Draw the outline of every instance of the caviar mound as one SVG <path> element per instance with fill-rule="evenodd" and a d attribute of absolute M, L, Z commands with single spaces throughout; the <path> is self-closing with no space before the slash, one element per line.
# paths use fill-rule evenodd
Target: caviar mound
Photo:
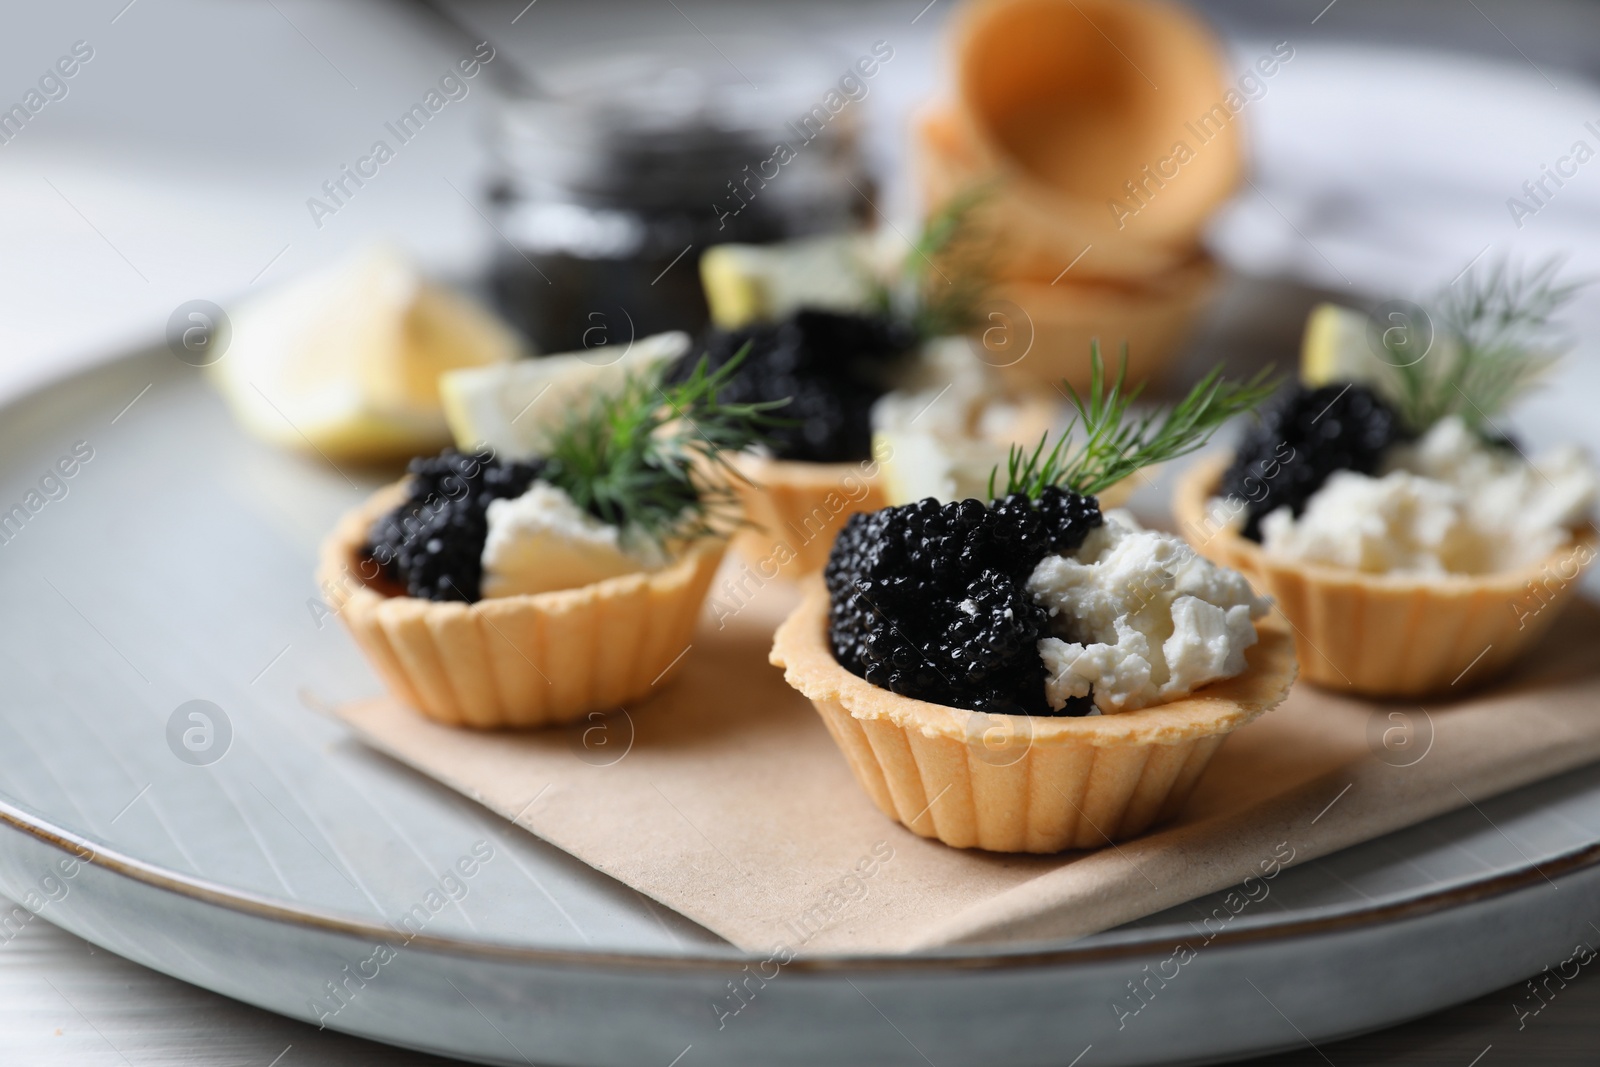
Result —
<path fill-rule="evenodd" d="M 915 345 L 911 329 L 889 318 L 802 309 L 782 322 L 730 331 L 712 330 L 701 349 L 682 359 L 667 377 L 675 382 L 688 376 L 704 352 L 712 371 L 724 365 L 748 344 L 750 349 L 736 376 L 718 394 L 723 403 L 737 403 L 790 400 L 777 414 L 783 421 L 766 435 L 776 458 L 821 463 L 852 462 L 871 457 L 871 406 L 887 390 L 889 368 Z"/>
<path fill-rule="evenodd" d="M 1050 486 L 1036 502 L 1019 493 L 986 505 L 973 499 L 943 505 L 934 499 L 853 515 L 838 536 L 823 575 L 830 598 L 829 640 L 838 664 L 877 687 L 931 703 L 996 714 L 1083 715 L 1093 706 L 1087 698 L 1071 702 L 1061 712 L 1051 708 L 1045 698 L 1045 670 L 1036 643 L 1049 632 L 1049 615 L 1025 589 L 1029 575 L 1046 554 L 1074 552 L 1103 520 L 1096 500 Z"/>
<path fill-rule="evenodd" d="M 1259 543 L 1261 519 L 1280 507 L 1289 506 L 1296 517 L 1302 514 L 1310 497 L 1339 469 L 1370 475 L 1378 469 L 1388 449 L 1409 436 L 1395 410 L 1371 389 L 1358 383 L 1332 383 L 1318 387 L 1295 386 L 1263 409 L 1259 421 L 1245 432 L 1219 485 L 1219 494 L 1245 503 L 1243 536 Z"/>
<path fill-rule="evenodd" d="M 497 460 L 489 450 L 470 455 L 448 448 L 437 456 L 414 458 L 409 465 L 405 500 L 372 524 L 361 556 L 376 563 L 383 578 L 406 590 L 407 595 L 427 600 L 475 602 L 481 598 L 482 554 L 487 535 L 487 507 L 492 500 L 521 496 L 543 471 L 543 462 L 508 462 Z"/>

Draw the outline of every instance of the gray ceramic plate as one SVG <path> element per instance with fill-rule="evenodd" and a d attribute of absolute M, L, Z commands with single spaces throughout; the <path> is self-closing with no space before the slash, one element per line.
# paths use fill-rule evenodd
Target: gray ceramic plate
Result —
<path fill-rule="evenodd" d="M 345 472 L 277 453 L 241 437 L 198 374 L 163 351 L 118 362 L 15 403 L 0 414 L 0 509 L 20 505 L 0 552 L 0 890 L 82 937 L 143 964 L 250 1003 L 370 1038 L 493 1064 L 1109 1064 L 1199 1062 L 1323 1040 L 1393 1022 L 1480 994 L 1562 961 L 1600 915 L 1600 769 L 1586 769 L 1282 874 L 1265 902 L 1236 915 L 1179 969 L 1165 963 L 1220 905 L 1219 895 L 1074 944 L 1033 943 L 904 958 L 801 960 L 752 980 L 740 955 L 710 934 L 355 742 L 317 709 L 377 688 L 349 639 L 317 611 L 310 576 L 316 543 L 340 511 L 392 472 Z"/>

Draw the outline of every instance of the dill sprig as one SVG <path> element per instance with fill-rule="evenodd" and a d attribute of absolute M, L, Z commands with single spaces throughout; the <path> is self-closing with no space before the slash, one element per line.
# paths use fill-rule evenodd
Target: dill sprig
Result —
<path fill-rule="evenodd" d="M 1114 382 L 1107 389 L 1105 370 L 1097 342 L 1091 342 L 1091 381 L 1086 398 L 1067 385 L 1076 418 L 1047 451 L 1048 432 L 1032 451 L 1013 445 L 1008 460 L 1004 492 L 995 493 L 999 467 L 992 470 L 988 489 L 992 498 L 1019 493 L 1036 499 L 1047 486 L 1059 486 L 1085 496 L 1096 495 L 1139 469 L 1186 455 L 1203 447 L 1221 426 L 1234 416 L 1257 406 L 1279 386 L 1267 367 L 1243 383 L 1222 378 L 1221 367 L 1213 369 L 1161 417 L 1154 413 L 1131 419 L 1127 410 L 1142 392 L 1143 385 L 1125 391 L 1126 355 L 1125 350 Z M 1073 446 L 1073 432 L 1081 423 L 1083 441 Z"/>
<path fill-rule="evenodd" d="M 977 186 L 954 197 L 928 220 L 907 264 L 910 283 L 918 297 L 912 319 L 919 336 L 934 337 L 967 332 L 980 323 L 981 306 L 989 294 L 992 273 L 991 252 L 972 215 L 991 194 L 988 186 Z"/>
<path fill-rule="evenodd" d="M 642 535 L 661 545 L 725 530 L 733 495 L 725 476 L 742 477 L 722 453 L 741 450 L 762 440 L 762 428 L 777 423 L 768 413 L 788 400 L 732 404 L 720 402 L 718 392 L 728 383 L 747 354 L 748 345 L 714 372 L 704 355 L 684 381 L 665 383 L 666 365 L 628 376 L 620 390 L 596 396 L 588 408 L 572 412 L 551 436 L 545 451 L 546 468 L 540 477 L 565 491 L 578 506 L 631 534 Z"/>
<path fill-rule="evenodd" d="M 1456 415 L 1481 435 L 1498 436 L 1490 422 L 1537 382 L 1570 346 L 1555 334 L 1554 317 L 1587 282 L 1558 280 L 1562 260 L 1551 259 L 1528 271 L 1518 271 L 1502 258 L 1481 275 L 1474 271 L 1441 291 L 1434 302 L 1439 328 L 1432 351 L 1416 359 L 1399 350 L 1410 338 L 1392 344 L 1386 331 L 1380 341 L 1389 352 L 1389 390 L 1407 427 L 1419 434 L 1447 416 Z"/>
<path fill-rule="evenodd" d="M 974 211 L 990 196 L 990 185 L 977 185 L 951 198 L 927 220 L 902 262 L 897 276 L 877 283 L 872 302 L 881 314 L 899 313 L 912 327 L 920 339 L 966 333 L 982 321 L 981 308 L 990 291 L 992 274 L 991 253 L 984 235 L 974 220 Z"/>

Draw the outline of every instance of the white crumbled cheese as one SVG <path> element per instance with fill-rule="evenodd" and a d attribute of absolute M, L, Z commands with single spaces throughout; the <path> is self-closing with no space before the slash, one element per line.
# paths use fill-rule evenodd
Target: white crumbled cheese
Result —
<path fill-rule="evenodd" d="M 995 370 L 975 357 L 972 342 L 963 336 L 934 339 L 923 345 L 916 360 L 899 376 L 894 388 L 876 401 L 870 415 L 874 432 L 916 430 L 949 438 L 967 438 L 979 430 L 991 406 L 1004 405 L 1006 394 L 1004 384 Z"/>
<path fill-rule="evenodd" d="M 1530 464 L 1517 451 L 1485 445 L 1458 417 L 1442 419 L 1414 444 L 1393 448 L 1383 473 L 1374 477 L 1347 471 L 1336 472 L 1310 499 L 1298 520 L 1284 507 L 1262 519 L 1262 546 L 1276 556 L 1376 573 L 1443 574 L 1482 574 L 1534 564 L 1570 540 L 1572 528 L 1585 521 L 1596 500 L 1598 477 L 1582 450 L 1569 446 L 1549 451 Z"/>
<path fill-rule="evenodd" d="M 1404 572 L 1441 575 L 1463 566 L 1476 553 L 1475 540 L 1460 502 L 1460 494 L 1448 485 L 1401 470 L 1377 478 L 1339 470 L 1311 497 L 1301 518 L 1297 521 L 1287 507 L 1277 509 L 1262 519 L 1262 542 L 1269 554 L 1334 565 L 1372 573 Z"/>
<path fill-rule="evenodd" d="M 1024 408 L 1008 396 L 998 372 L 975 357 L 970 339 L 955 336 L 929 341 L 896 387 L 878 399 L 870 412 L 876 452 L 887 454 L 885 478 L 892 500 L 908 501 L 931 497 L 947 501 L 969 498 L 987 500 L 990 473 L 1006 462 L 1011 431 Z"/>
<path fill-rule="evenodd" d="M 1096 708 L 1105 713 L 1131 710 L 1179 698 L 1208 683 L 1239 674 L 1246 668 L 1244 651 L 1258 641 L 1253 621 L 1268 612 L 1268 602 L 1255 596 L 1241 574 L 1210 563 L 1174 536 L 1142 529 L 1124 512 L 1112 512 L 1074 554 L 1046 556 L 1033 571 L 1027 586 L 1037 602 L 1050 611 L 1054 633 L 1037 645 L 1047 670 L 1046 694 L 1051 706 L 1060 710 L 1069 698 L 1092 694 Z"/>
<path fill-rule="evenodd" d="M 486 512 L 488 531 L 482 555 L 482 594 L 485 598 L 538 593 L 579 587 L 617 576 L 656 568 L 663 564 L 659 551 L 625 546 L 619 527 L 603 523 L 581 509 L 563 490 L 536 480 L 522 496 L 491 501 Z"/>
<path fill-rule="evenodd" d="M 1517 450 L 1488 446 L 1459 419 L 1451 418 L 1441 421 L 1415 445 L 1396 449 L 1390 466 L 1453 486 L 1463 495 L 1466 516 L 1494 552 L 1487 562 L 1497 568 L 1536 562 L 1569 541 L 1572 529 L 1587 521 L 1597 498 L 1597 474 L 1588 456 L 1575 444 L 1549 449 L 1530 463 Z"/>

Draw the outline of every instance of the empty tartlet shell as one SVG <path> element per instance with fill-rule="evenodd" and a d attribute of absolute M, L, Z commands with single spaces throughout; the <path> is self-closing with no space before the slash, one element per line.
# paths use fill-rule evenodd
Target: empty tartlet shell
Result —
<path fill-rule="evenodd" d="M 1110 233 L 1063 214 L 1036 193 L 999 179 L 993 162 L 984 160 L 961 116 L 952 107 L 932 105 L 914 115 L 912 125 L 913 177 L 922 203 L 937 208 L 977 189 L 992 190 L 972 211 L 996 249 L 990 269 L 997 281 L 1027 281 L 1076 280 L 1136 282 L 1171 271 L 1202 253 L 1201 229 L 1169 242 L 1153 241 L 1131 229 Z M 1095 205 L 1100 213 L 1109 213 L 1103 200 Z"/>
<path fill-rule="evenodd" d="M 1118 714 L 1072 718 L 990 715 L 923 702 L 874 687 L 836 662 L 828 641 L 828 595 L 819 575 L 806 580 L 802 603 L 777 631 L 770 660 L 784 669 L 786 682 L 811 700 L 863 788 L 884 813 L 917 834 L 955 846 L 1002 852 L 1050 853 L 1072 848 L 1094 848 L 1135 835 L 1179 812 L 1226 735 L 1282 702 L 1296 674 L 1293 644 L 1286 630 L 1271 617 L 1258 624 L 1259 643 L 1247 651 L 1247 671 L 1167 704 Z"/>
<path fill-rule="evenodd" d="M 1260 593 L 1271 597 L 1292 627 L 1304 676 L 1320 686 L 1376 697 L 1415 697 L 1464 691 L 1501 673 L 1542 636 L 1577 592 L 1582 567 L 1595 558 L 1597 535 L 1592 526 L 1579 531 L 1575 540 L 1533 566 L 1483 575 L 1426 576 L 1370 573 L 1276 557 L 1229 526 L 1211 524 L 1207 510 L 1230 460 L 1225 456 L 1199 460 L 1180 481 L 1173 504 L 1181 535 L 1204 557 L 1243 573 Z"/>
<path fill-rule="evenodd" d="M 973 210 L 992 232 L 997 278 L 1050 281 L 1073 263 L 1073 277 L 1136 280 L 1167 271 L 1194 257 L 1207 221 L 1241 184 L 1246 162 L 1240 119 L 1223 103 L 1231 90 L 1225 52 L 1204 23 L 1178 5 L 1140 0 L 979 0 L 963 7 L 951 23 L 954 92 L 948 104 L 924 111 L 913 125 L 916 175 L 925 205 L 938 206 L 975 187 L 989 192 Z M 1160 91 L 1141 71 L 1159 71 Z M 1181 142 L 1189 158 L 1174 162 Z"/>
<path fill-rule="evenodd" d="M 961 7 L 952 22 L 954 107 L 980 161 L 1006 181 L 1007 202 L 1034 201 L 1044 215 L 1085 240 L 1115 242 L 1134 233 L 1150 244 L 1178 245 L 1193 238 L 1241 183 L 1246 162 L 1240 121 L 1222 102 L 1230 90 L 1230 64 L 1222 44 L 1197 14 L 1177 4 L 1147 0 L 982 0 Z M 1148 176 L 1143 169 L 1170 154 L 1178 141 L 1188 143 L 1194 157 L 1156 188 L 1152 181 L 1135 202 L 1126 188 Z M 1140 207 L 1135 218 L 1120 221 L 1106 206 L 1112 196 Z M 1144 75 L 1158 70 L 1159 87 Z"/>
<path fill-rule="evenodd" d="M 483 728 L 521 728 L 573 721 L 593 711 L 611 710 L 653 694 L 680 667 L 708 588 L 723 555 L 725 541 L 709 538 L 690 545 L 673 564 L 657 571 L 625 575 L 570 590 L 484 599 L 475 603 L 441 602 L 388 593 L 365 579 L 360 552 L 374 521 L 405 498 L 403 482 L 388 486 L 345 515 L 322 545 L 317 580 L 329 602 L 394 698 L 445 724 Z"/>

